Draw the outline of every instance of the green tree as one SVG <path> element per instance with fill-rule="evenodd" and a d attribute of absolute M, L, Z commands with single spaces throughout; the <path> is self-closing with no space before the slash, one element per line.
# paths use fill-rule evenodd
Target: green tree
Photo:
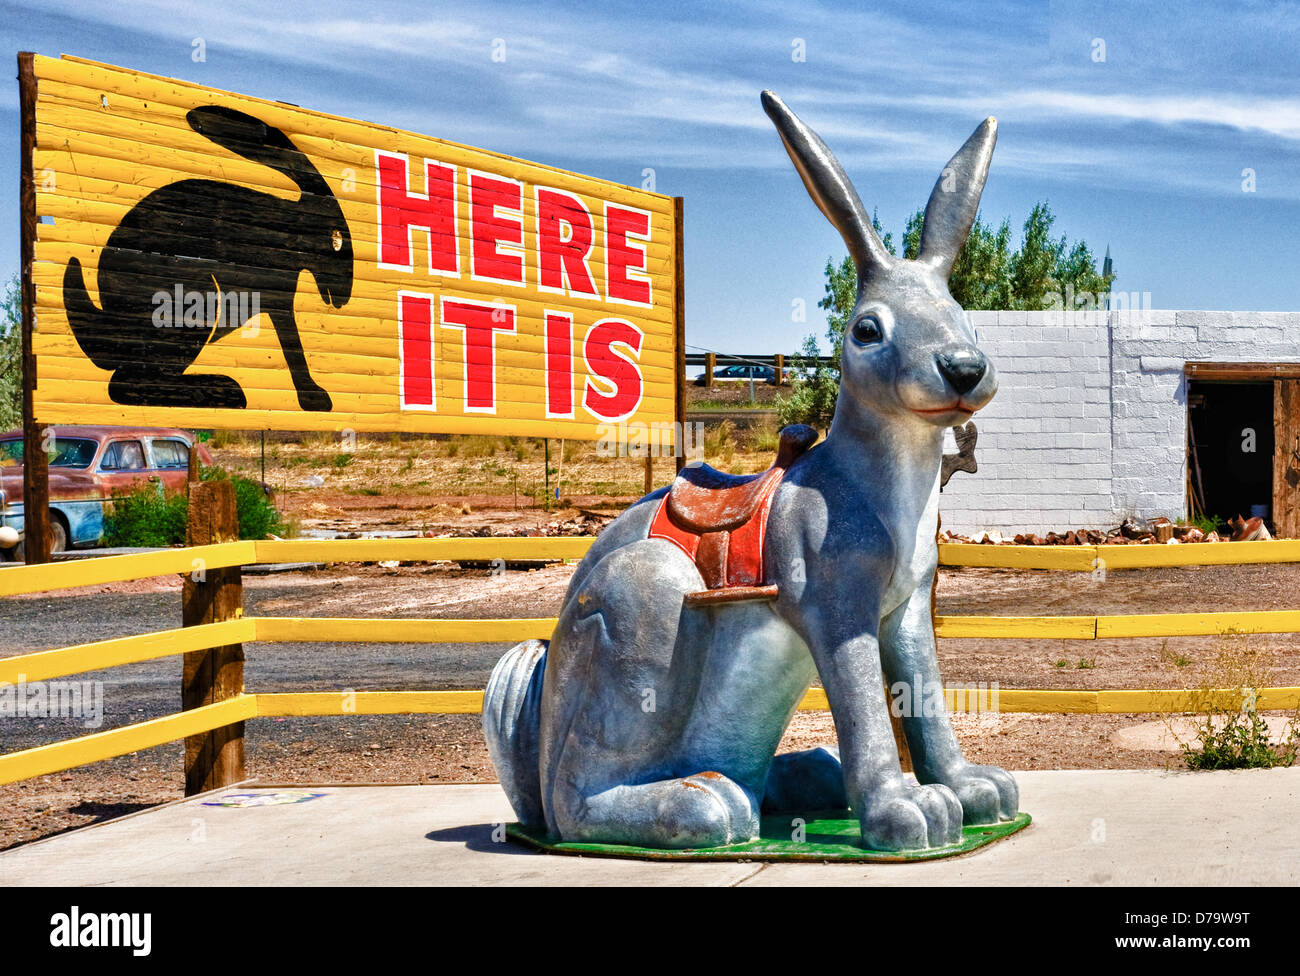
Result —
<path fill-rule="evenodd" d="M 1054 218 L 1047 204 L 1043 202 L 1035 205 L 1024 225 L 1024 236 L 1021 246 L 1011 260 L 1010 279 L 1013 307 L 1019 309 L 1040 310 L 1052 303 L 1044 297 L 1060 292 L 1057 270 L 1065 253 L 1067 244 L 1064 235 L 1058 240 L 1052 240 L 1051 233 Z"/>
<path fill-rule="evenodd" d="M 1009 217 L 996 227 L 985 223 L 979 214 L 951 269 L 948 285 L 952 297 L 966 310 L 1081 308 L 1098 307 L 1115 277 L 1101 274 L 1089 246 L 1081 240 L 1070 245 L 1065 236 L 1052 237 L 1054 217 L 1046 201 L 1035 204 L 1024 224 L 1020 246 L 1013 253 L 1010 248 L 1012 235 Z M 826 311 L 826 333 L 832 364 L 819 364 L 820 346 L 816 336 L 809 335 L 792 361 L 793 390 L 790 398 L 777 398 L 781 423 L 807 423 L 823 429 L 829 426 L 838 389 L 842 337 L 857 296 L 857 274 L 850 257 L 838 262 L 827 260 L 825 293 L 818 305 Z M 908 218 L 901 238 L 904 258 L 915 259 L 919 253 L 925 213 L 918 209 Z M 893 241 L 873 212 L 872 223 L 890 254 L 896 254 Z"/>
<path fill-rule="evenodd" d="M 8 284 L 3 297 L 0 301 L 0 432 L 20 426 L 22 421 L 22 357 L 21 334 L 21 284 L 16 274 Z"/>

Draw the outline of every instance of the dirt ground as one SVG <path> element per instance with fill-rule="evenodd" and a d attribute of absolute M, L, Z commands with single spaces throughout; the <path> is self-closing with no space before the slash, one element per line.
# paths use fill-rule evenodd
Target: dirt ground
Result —
<path fill-rule="evenodd" d="M 495 779 L 475 716 L 362 716 L 349 719 L 307 718 L 257 720 L 246 731 L 247 772 L 262 784 L 486 782 Z M 1300 566 L 1240 566 L 1112 572 L 1104 583 L 1082 574 L 975 569 L 943 570 L 938 590 L 939 613 L 1010 615 L 1293 608 L 1300 585 Z M 573 567 L 561 565 L 497 576 L 436 563 L 392 569 L 355 565 L 245 578 L 245 605 L 249 614 L 400 617 L 441 616 L 474 617 L 554 615 Z M 938 652 L 947 684 L 997 683 L 1002 688 L 1190 688 L 1224 650 L 1225 638 L 1094 641 L 943 639 Z M 482 687 L 502 645 L 251 645 L 247 649 L 246 684 L 251 691 Z M 183 784 L 180 743 L 0 788 L 0 849 L 180 797 Z M 1014 769 L 1179 767 L 1176 751 L 1122 748 L 1114 733 L 1149 724 L 1153 716 L 997 715 L 956 715 L 953 721 L 968 758 Z M 8 654 L 173 626 L 179 622 L 179 580 L 162 578 L 0 601 Z M 105 728 L 176 710 L 180 664 L 168 659 L 99 673 L 108 687 Z M 1269 684 L 1300 685 L 1300 640 L 1283 635 L 1249 639 L 1248 653 L 1272 657 Z M 12 718 L 1 723 L 6 752 L 85 731 L 81 729 Z M 829 712 L 798 713 L 781 746 L 783 752 L 835 741 Z M 559 517 L 539 510 L 497 510 L 473 515 L 503 529 L 537 526 Z"/>

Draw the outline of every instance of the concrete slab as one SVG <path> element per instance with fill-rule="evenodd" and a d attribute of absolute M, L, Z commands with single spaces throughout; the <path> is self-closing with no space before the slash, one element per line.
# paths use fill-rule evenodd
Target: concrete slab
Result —
<path fill-rule="evenodd" d="M 1282 770 L 1199 773 L 1144 771 L 1059 771 L 1018 773 L 1023 807 L 1034 815 L 1034 825 L 1004 842 L 964 857 L 925 863 L 877 865 L 710 863 L 658 863 L 545 855 L 493 840 L 494 826 L 512 817 L 504 795 L 496 785 L 313 787 L 326 795 L 302 804 L 237 808 L 205 806 L 200 797 L 0 853 L 0 883 L 7 885 L 433 885 L 1217 885 L 1300 884 L 1300 767 Z"/>

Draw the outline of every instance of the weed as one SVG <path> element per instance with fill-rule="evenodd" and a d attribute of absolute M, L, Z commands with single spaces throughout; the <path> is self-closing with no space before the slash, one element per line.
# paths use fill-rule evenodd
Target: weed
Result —
<path fill-rule="evenodd" d="M 340 453 L 335 455 L 332 461 L 333 467 L 340 469 L 344 468 L 351 464 L 355 456 L 350 453 Z"/>
<path fill-rule="evenodd" d="M 1192 770 L 1263 768 L 1293 765 L 1300 754 L 1300 708 L 1291 714 L 1278 742 L 1273 742 L 1267 722 L 1257 711 L 1256 690 L 1267 685 L 1276 665 L 1276 650 L 1255 642 L 1247 635 L 1231 632 L 1223 640 L 1215 656 L 1200 669 L 1197 686 L 1187 691 L 1195 718 L 1192 741 L 1184 741 L 1170 716 L 1165 717 L 1166 727 L 1181 749 L 1184 762 Z"/>
<path fill-rule="evenodd" d="M 1066 668 L 1069 664 L 1068 660 L 1064 659 L 1060 659 L 1054 662 L 1054 667 L 1059 668 Z"/>
<path fill-rule="evenodd" d="M 1089 658 L 1081 658 L 1076 665 L 1076 669 L 1095 669 L 1096 666 L 1095 659 Z"/>
<path fill-rule="evenodd" d="M 1161 662 L 1179 668 L 1184 668 L 1192 663 L 1192 659 L 1182 652 L 1176 653 L 1169 651 L 1168 646 L 1168 639 L 1162 639 L 1159 657 Z"/>
<path fill-rule="evenodd" d="M 772 428 L 764 428 L 755 435 L 753 442 L 753 449 L 758 452 L 767 453 L 775 452 L 779 446 L 779 431 Z"/>
<path fill-rule="evenodd" d="M 466 457 L 481 457 L 485 458 L 494 456 L 497 450 L 498 443 L 497 438 L 484 435 L 471 435 L 461 438 L 461 454 Z"/>
<path fill-rule="evenodd" d="M 217 429 L 212 432 L 211 439 L 207 442 L 209 447 L 214 449 L 225 448 L 240 443 L 245 440 L 245 432 L 241 431 L 224 429 Z"/>

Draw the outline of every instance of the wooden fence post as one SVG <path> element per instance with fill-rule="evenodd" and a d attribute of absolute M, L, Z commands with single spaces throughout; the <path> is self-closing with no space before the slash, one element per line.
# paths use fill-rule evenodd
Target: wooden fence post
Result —
<path fill-rule="evenodd" d="M 775 382 L 777 386 L 781 386 L 785 385 L 785 355 L 779 353 L 774 356 Z"/>
<path fill-rule="evenodd" d="M 716 353 L 709 352 L 705 354 L 705 378 L 704 383 L 705 387 L 712 387 L 714 382 L 714 373 L 716 366 Z"/>
<path fill-rule="evenodd" d="M 234 784 L 245 778 L 244 729 L 243 721 L 185 739 L 185 796 Z M 242 643 L 185 654 L 183 664 L 182 709 L 187 710 L 219 702 L 244 693 L 244 655 Z M 210 570 L 200 563 L 183 579 L 183 626 L 193 626 L 238 618 L 242 613 L 242 586 L 240 566 Z M 198 546 L 238 540 L 238 525 L 234 487 L 230 481 L 193 482 L 189 487 L 187 546 Z"/>

